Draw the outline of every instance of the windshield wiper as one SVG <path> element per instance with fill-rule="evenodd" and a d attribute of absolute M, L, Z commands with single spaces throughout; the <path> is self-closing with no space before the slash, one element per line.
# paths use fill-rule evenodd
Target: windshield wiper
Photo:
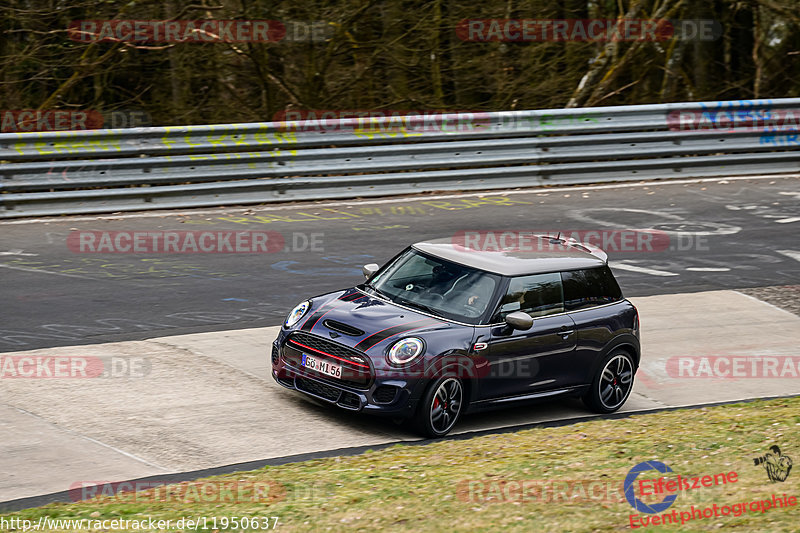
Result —
<path fill-rule="evenodd" d="M 407 305 L 424 311 L 436 316 L 443 318 L 447 318 L 443 314 L 427 305 L 416 302 L 400 297 L 397 298 Z"/>
<path fill-rule="evenodd" d="M 393 296 L 378 289 L 373 285 L 369 283 L 365 283 L 364 286 L 379 295 L 382 296 L 390 301 L 395 302 L 402 303 L 441 318 L 447 318 L 438 311 L 424 304 L 409 300 L 400 296 Z"/>

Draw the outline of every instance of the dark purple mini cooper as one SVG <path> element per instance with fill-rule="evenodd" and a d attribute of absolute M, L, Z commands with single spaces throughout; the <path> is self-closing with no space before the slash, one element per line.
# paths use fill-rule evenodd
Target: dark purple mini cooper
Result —
<path fill-rule="evenodd" d="M 512 405 L 559 395 L 577 395 L 595 412 L 610 413 L 619 409 L 630 395 L 640 359 L 638 310 L 623 297 L 602 250 L 575 241 L 536 235 L 531 250 L 511 249 L 473 250 L 445 238 L 413 244 L 382 267 L 372 264 L 364 266 L 366 284 L 314 297 L 297 305 L 289 314 L 272 348 L 272 375 L 281 385 L 345 409 L 411 420 L 419 432 L 430 437 L 446 436 L 463 413 Z"/>

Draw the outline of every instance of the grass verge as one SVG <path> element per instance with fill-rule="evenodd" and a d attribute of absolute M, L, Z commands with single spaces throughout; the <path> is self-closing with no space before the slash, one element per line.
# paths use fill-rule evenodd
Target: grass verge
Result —
<path fill-rule="evenodd" d="M 765 455 L 773 445 L 779 445 L 784 455 L 800 461 L 800 397 L 633 416 L 617 420 L 596 420 L 555 428 L 539 428 L 460 441 L 442 441 L 423 446 L 397 446 L 356 456 L 316 460 L 209 478 L 194 482 L 64 504 L 55 504 L 0 516 L 0 523 L 17 518 L 37 523 L 43 519 L 87 519 L 88 531 L 255 531 L 259 529 L 232 527 L 234 517 L 279 517 L 278 531 L 334 531 L 357 530 L 439 531 L 456 530 L 497 531 L 631 531 L 631 515 L 648 516 L 674 515 L 676 523 L 643 527 L 644 531 L 705 531 L 715 529 L 762 532 L 794 532 L 799 530 L 798 505 L 761 511 L 748 505 L 740 516 L 733 516 L 745 504 L 778 496 L 800 497 L 800 471 L 791 471 L 785 482 L 771 482 L 763 465 L 755 466 L 753 458 Z M 665 512 L 654 515 L 638 512 L 627 502 L 621 486 L 630 469 L 643 461 L 660 461 L 673 469 L 668 479 L 700 477 L 735 472 L 734 481 L 694 489 L 678 491 L 676 501 Z M 147 520 L 173 520 L 170 528 L 113 528 L 110 519 Z M 680 522 L 681 513 L 716 505 L 719 516 Z M 178 519 L 207 517 L 198 527 L 178 527 Z M 664 496 L 641 496 L 639 484 L 634 482 L 635 492 L 647 504 L 659 502 Z M 641 474 L 637 481 L 661 476 L 652 470 Z M 51 522 L 46 531 L 75 531 L 75 527 L 55 528 Z M 732 513 L 723 517 L 725 505 Z"/>

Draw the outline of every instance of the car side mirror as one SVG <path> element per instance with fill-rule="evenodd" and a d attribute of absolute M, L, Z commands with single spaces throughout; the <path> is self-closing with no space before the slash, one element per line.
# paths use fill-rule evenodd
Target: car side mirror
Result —
<path fill-rule="evenodd" d="M 367 264 L 362 267 L 362 272 L 366 279 L 370 279 L 379 269 L 379 265 L 374 263 L 370 264 Z"/>
<path fill-rule="evenodd" d="M 534 320 L 529 314 L 519 311 L 518 311 L 507 314 L 505 320 L 507 326 L 513 330 L 527 330 L 532 327 Z"/>

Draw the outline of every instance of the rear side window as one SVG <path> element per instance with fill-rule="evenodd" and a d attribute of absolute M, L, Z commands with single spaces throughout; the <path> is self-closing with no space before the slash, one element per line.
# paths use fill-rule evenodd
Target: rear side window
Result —
<path fill-rule="evenodd" d="M 612 303 L 622 299 L 621 291 L 608 266 L 604 267 L 571 271 L 561 273 L 566 311 L 572 311 Z"/>
<path fill-rule="evenodd" d="M 546 316 L 564 311 L 560 274 L 554 273 L 516 277 L 510 280 L 507 292 L 501 301 L 497 312 L 494 318 L 493 322 L 502 322 L 507 314 L 517 311 L 523 311 L 534 317 Z"/>

